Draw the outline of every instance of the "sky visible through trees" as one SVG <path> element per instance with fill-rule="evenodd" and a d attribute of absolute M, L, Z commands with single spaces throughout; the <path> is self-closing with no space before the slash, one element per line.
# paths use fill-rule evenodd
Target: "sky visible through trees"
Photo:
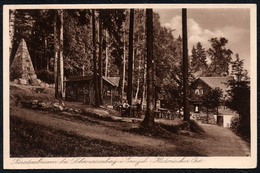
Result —
<path fill-rule="evenodd" d="M 238 53 L 242 59 L 245 59 L 245 69 L 250 72 L 250 10 L 243 8 L 235 8 L 237 9 L 229 8 L 217 8 L 205 9 L 198 8 L 194 9 L 189 9 L 187 17 L 188 17 L 188 31 L 189 53 L 191 53 L 193 45 L 197 45 L 195 44 L 199 41 L 206 50 L 211 47 L 210 46 L 209 40 L 214 37 L 224 37 L 229 40 L 228 46 L 234 53 Z M 172 29 L 177 29 L 172 33 L 175 37 L 181 34 L 181 10 L 179 9 L 171 10 L 173 9 L 154 9 L 154 11 L 159 13 L 161 21 L 162 26 L 166 26 Z"/>

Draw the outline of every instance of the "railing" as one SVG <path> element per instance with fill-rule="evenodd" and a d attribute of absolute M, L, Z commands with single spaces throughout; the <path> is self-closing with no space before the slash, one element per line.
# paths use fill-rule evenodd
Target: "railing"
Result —
<path fill-rule="evenodd" d="M 141 106 L 142 105 L 132 105 L 127 108 L 124 108 L 122 104 L 115 103 L 113 106 L 113 108 L 119 112 L 120 112 L 121 116 L 124 117 L 130 117 L 141 118 L 141 115 L 146 113 L 144 112 L 146 111 L 142 111 Z M 157 119 L 163 118 L 164 119 L 173 119 L 180 116 L 176 113 L 178 112 L 173 112 L 167 109 L 162 108 L 158 108 L 160 109 L 155 110 L 154 114 Z"/>
<path fill-rule="evenodd" d="M 167 109 L 161 108 L 160 108 L 156 110 L 155 113 L 155 118 L 160 119 L 158 118 L 173 119 L 178 115 L 176 115 L 172 112 Z"/>
<path fill-rule="evenodd" d="M 142 105 L 132 105 L 127 108 L 123 107 L 123 105 L 119 104 L 115 105 L 114 104 L 114 109 L 120 112 L 121 114 L 121 116 L 126 117 L 138 117 L 140 118 L 142 113 L 141 106 Z"/>

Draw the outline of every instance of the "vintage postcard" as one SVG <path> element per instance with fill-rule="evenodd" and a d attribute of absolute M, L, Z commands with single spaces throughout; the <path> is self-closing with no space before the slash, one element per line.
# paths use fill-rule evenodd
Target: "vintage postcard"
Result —
<path fill-rule="evenodd" d="M 257 58 L 256 33 L 256 4 L 151 4 L 63 5 L 5 5 L 3 9 L 3 77 L 4 81 L 3 94 L 4 114 L 3 119 L 4 145 L 4 169 L 100 169 L 159 168 L 164 169 L 197 168 L 255 168 L 257 163 L 257 91 L 256 62 Z"/>

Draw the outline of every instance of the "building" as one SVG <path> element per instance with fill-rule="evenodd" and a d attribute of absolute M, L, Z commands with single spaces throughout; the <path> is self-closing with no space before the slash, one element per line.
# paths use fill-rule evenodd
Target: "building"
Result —
<path fill-rule="evenodd" d="M 213 114 L 214 116 L 215 121 L 219 126 L 228 127 L 230 126 L 231 121 L 232 117 L 236 115 L 234 112 L 226 108 L 224 103 L 228 96 L 228 93 L 227 93 L 229 89 L 228 84 L 227 86 L 228 81 L 233 79 L 233 77 L 229 76 L 225 77 L 200 77 L 195 80 L 190 86 L 190 100 L 191 108 L 194 110 L 190 112 L 196 113 L 200 113 L 201 111 Z M 204 105 L 203 107 L 203 103 L 207 102 L 208 105 L 212 104 L 210 100 L 206 100 L 206 95 L 212 90 L 217 88 L 222 91 L 222 97 L 220 100 L 219 106 L 214 110 L 209 110 L 209 107 L 208 107 Z"/>
<path fill-rule="evenodd" d="M 67 79 L 64 80 L 64 85 L 65 99 L 66 101 L 83 102 L 87 104 L 93 104 L 94 102 L 94 98 L 93 81 L 92 76 L 81 76 L 77 77 L 71 77 Z"/>
<path fill-rule="evenodd" d="M 119 91 L 119 87 L 120 77 L 104 77 L 103 75 L 103 100 L 105 104 L 109 105 L 113 105 L 114 102 L 118 102 L 120 100 Z"/>
<path fill-rule="evenodd" d="M 203 95 L 204 93 L 208 91 L 208 89 L 213 89 L 218 88 L 222 90 L 226 95 L 228 88 L 227 84 L 228 82 L 228 81 L 233 79 L 233 77 L 229 76 L 225 77 L 200 77 L 195 80 L 190 86 L 192 90 L 193 90 L 195 94 Z"/>
<path fill-rule="evenodd" d="M 231 122 L 233 117 L 238 117 L 238 114 L 235 112 L 231 110 L 226 108 L 227 109 L 220 108 L 218 111 L 218 118 L 217 115 L 214 115 L 214 119 L 215 119 L 218 125 L 226 128 L 230 128 Z"/>
<path fill-rule="evenodd" d="M 223 98 L 224 100 L 226 96 L 227 98 L 228 84 L 227 86 L 228 81 L 233 79 L 233 77 L 229 76 L 227 77 L 200 77 L 195 80 L 190 86 L 190 97 L 192 102 L 201 102 L 203 98 L 210 90 L 218 88 L 223 92 Z"/>
<path fill-rule="evenodd" d="M 71 77 L 67 79 L 64 80 L 65 96 L 65 100 L 70 101 L 79 102 L 83 102 L 87 104 L 94 104 L 95 98 L 93 84 L 93 76 L 80 76 L 76 77 Z M 103 98 L 104 104 L 112 105 L 114 101 L 118 101 L 119 99 L 118 89 L 119 85 L 119 77 L 104 77 L 103 75 L 103 89 L 102 87 L 103 94 Z"/>

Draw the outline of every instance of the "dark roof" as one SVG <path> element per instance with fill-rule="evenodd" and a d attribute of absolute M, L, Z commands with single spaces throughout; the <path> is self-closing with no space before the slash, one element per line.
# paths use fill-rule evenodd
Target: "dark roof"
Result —
<path fill-rule="evenodd" d="M 103 76 L 103 79 L 113 86 L 118 87 L 119 85 L 120 77 L 107 77 Z"/>
<path fill-rule="evenodd" d="M 74 77 L 69 77 L 69 78 L 64 80 L 64 82 L 68 82 L 83 81 L 88 81 L 92 80 L 93 77 L 91 76 L 76 76 Z M 104 80 L 110 84 L 111 85 L 115 87 L 118 87 L 119 86 L 119 82 L 120 78 L 118 77 L 104 77 L 103 75 L 103 80 Z"/>
<path fill-rule="evenodd" d="M 69 78 L 64 80 L 64 82 L 77 81 L 88 81 L 92 79 L 92 76 L 75 76 L 73 77 L 69 77 Z"/>
<path fill-rule="evenodd" d="M 196 80 L 200 80 L 202 81 L 206 84 L 213 89 L 215 88 L 219 88 L 224 91 L 226 91 L 228 88 L 227 84 L 229 80 L 231 80 L 234 78 L 230 76 L 226 76 L 228 77 L 200 77 Z"/>

